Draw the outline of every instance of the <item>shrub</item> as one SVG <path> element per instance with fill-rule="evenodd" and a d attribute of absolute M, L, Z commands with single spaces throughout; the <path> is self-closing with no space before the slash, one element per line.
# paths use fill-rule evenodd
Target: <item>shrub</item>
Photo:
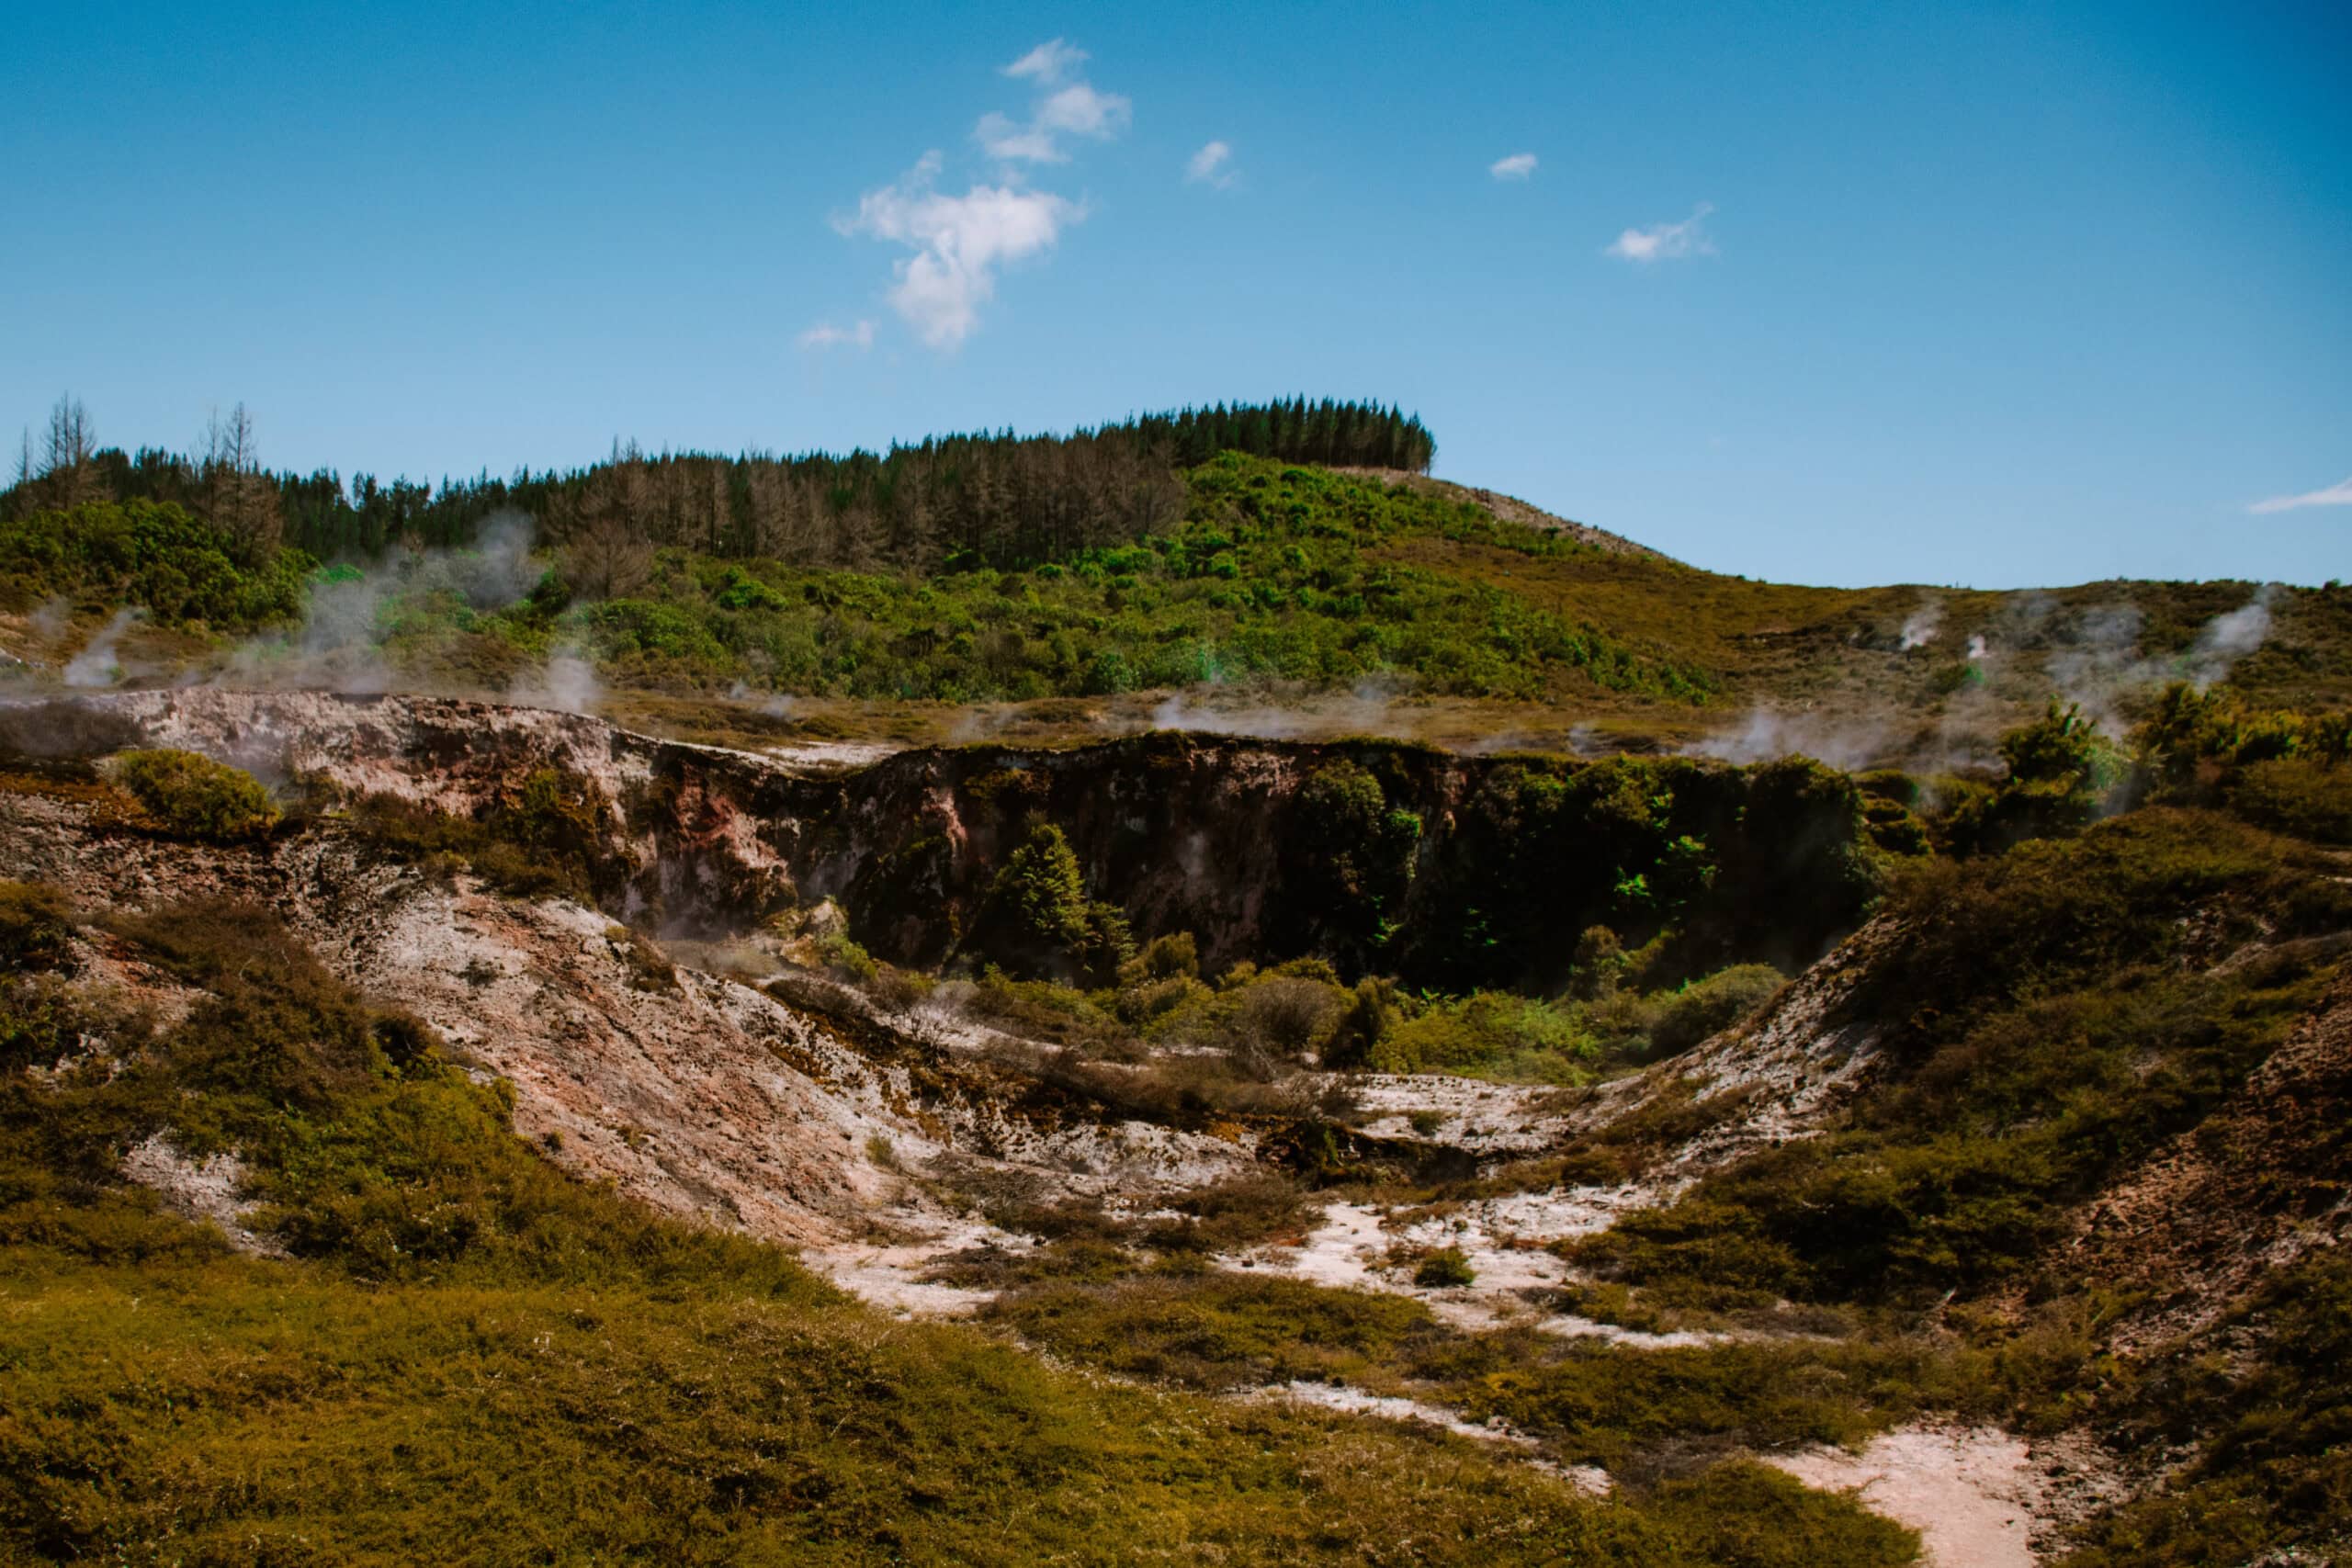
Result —
<path fill-rule="evenodd" d="M 834 930 L 817 939 L 815 948 L 821 966 L 836 978 L 851 983 L 863 985 L 876 980 L 880 972 L 880 966 L 868 952 L 842 931 Z"/>
<path fill-rule="evenodd" d="M 1419 1261 L 1412 1278 L 1418 1286 L 1435 1289 L 1465 1287 L 1475 1282 L 1476 1272 L 1460 1247 L 1450 1247 L 1430 1253 Z"/>
<path fill-rule="evenodd" d="M 232 842 L 264 836 L 277 825 L 281 815 L 265 787 L 248 773 L 190 751 L 165 749 L 126 751 L 114 758 L 111 769 L 115 780 L 128 790 L 164 829 L 178 836 L 218 842 Z"/>
<path fill-rule="evenodd" d="M 980 953 L 1015 973 L 1030 976 L 1074 972 L 1098 987 L 1114 984 L 1135 949 L 1124 912 L 1112 903 L 1088 900 L 1080 860 L 1058 827 L 1039 817 L 1031 818 L 1024 838 L 995 877 L 973 944 Z"/>
<path fill-rule="evenodd" d="M 1589 1001 L 1614 989 L 1621 980 L 1627 963 L 1619 933 L 1606 925 L 1589 926 L 1579 936 L 1573 953 L 1571 990 L 1573 995 Z"/>
<path fill-rule="evenodd" d="M 1295 803 L 1295 849 L 1302 885 L 1314 910 L 1342 938 L 1379 945 L 1413 877 L 1415 853 L 1423 832 L 1420 818 L 1409 810 L 1390 808 L 1378 778 L 1357 762 L 1342 759 L 1319 767 L 1301 786 Z"/>
<path fill-rule="evenodd" d="M 2305 758 L 2277 758 L 2253 763 L 2240 772 L 2227 792 L 2230 808 L 2252 822 L 2283 832 L 2330 844 L 2352 844 L 2352 766 L 2324 763 Z"/>
<path fill-rule="evenodd" d="M 1379 1070 L 1394 1072 L 1443 1071 L 1510 1081 L 1575 1083 L 1588 1076 L 1584 1064 L 1598 1051 L 1583 1010 L 1576 1004 L 1546 1002 L 1499 992 L 1480 991 L 1466 998 L 1426 1000 L 1417 1004 L 1418 1014 L 1396 1021 L 1369 1053 L 1368 1063 Z"/>
<path fill-rule="evenodd" d="M 1731 1306 L 1773 1298 L 1910 1303 L 2018 1279 L 2064 1234 L 2074 1207 L 2226 1100 L 2324 993 L 2330 976 L 2293 952 L 2255 964 L 2217 962 L 2233 947 L 2340 930 L 2352 916 L 2352 897 L 2316 858 L 2289 859 L 2284 844 L 2216 814 L 2148 807 L 2072 838 L 2025 842 L 1996 858 L 1939 865 L 1913 875 L 1898 900 L 1907 941 L 1873 967 L 1857 1004 L 1890 1020 L 1887 1078 L 1820 1137 L 1769 1149 L 1705 1179 L 1665 1209 L 1632 1214 L 1569 1249 L 1579 1263 L 1631 1283 Z"/>
<path fill-rule="evenodd" d="M 1968 800 L 1953 812 L 1949 830 L 1956 842 L 1970 848 L 1996 851 L 2026 839 L 2076 831 L 2116 805 L 2132 774 L 2131 759 L 2073 705 L 2063 705 L 2053 697 L 2041 718 L 2003 734 L 1999 751 L 2007 766 L 2007 775 L 1989 796 Z"/>
<path fill-rule="evenodd" d="M 1666 997 L 1649 1031 L 1652 1049 L 1660 1055 L 1682 1051 L 1748 1016 L 1780 990 L 1785 981 L 1780 972 L 1766 964 L 1746 964 L 1733 967 L 1683 987 Z"/>
<path fill-rule="evenodd" d="M 1335 1021 L 1347 994 L 1335 986 L 1320 980 L 1280 975 L 1261 976 L 1241 990 L 1227 1030 L 1227 1047 L 1237 1061 L 1255 1070 L 1271 1070 L 1276 1064 L 1299 1061 L 1318 1043 Z"/>
<path fill-rule="evenodd" d="M 392 795 L 367 795 L 351 805 L 346 818 L 354 831 L 381 851 L 449 873 L 461 862 L 503 893 L 527 898 L 563 897 L 585 904 L 595 902 L 599 883 L 609 884 L 625 871 L 627 863 L 611 853 L 608 811 L 592 786 L 553 770 L 538 770 L 477 819 L 454 816 Z"/>
<path fill-rule="evenodd" d="M 1148 944 L 1135 961 L 1141 976 L 1157 981 L 1178 976 L 1198 977 L 1199 967 L 1196 940 L 1190 931 L 1182 931 L 1161 936 Z"/>
<path fill-rule="evenodd" d="M 51 885 L 0 881 L 0 970 L 34 971 L 57 968 L 66 958 L 73 921 L 71 906 L 63 891 Z"/>
<path fill-rule="evenodd" d="M 1078 858 L 1059 827 L 1037 818 L 996 877 L 992 893 L 997 914 L 1007 928 L 995 939 L 1015 948 L 1065 953 L 1083 940 L 1086 929 L 1087 905 L 1082 872 Z"/>
<path fill-rule="evenodd" d="M 1336 1069 L 1361 1067 L 1371 1064 L 1399 1020 L 1394 982 L 1369 976 L 1359 982 L 1353 997 L 1335 1028 L 1322 1054 L 1322 1066 Z"/>
<path fill-rule="evenodd" d="M 1126 916 L 1117 905 L 1104 901 L 1090 901 L 1085 907 L 1081 933 L 1069 953 L 1080 974 L 1091 984 L 1104 987 L 1114 983 L 1123 966 L 1134 956 L 1135 946 Z"/>

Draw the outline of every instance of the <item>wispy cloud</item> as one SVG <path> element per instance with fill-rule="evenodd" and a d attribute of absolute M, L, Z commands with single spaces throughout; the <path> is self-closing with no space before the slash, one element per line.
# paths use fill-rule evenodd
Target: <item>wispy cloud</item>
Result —
<path fill-rule="evenodd" d="M 1214 140 L 1202 146 L 1187 163 L 1185 175 L 1186 183 L 1208 185 L 1216 188 L 1224 188 L 1231 184 L 1235 176 L 1230 165 L 1232 148 L 1223 140 Z"/>
<path fill-rule="evenodd" d="M 1060 141 L 1065 136 L 1107 141 L 1123 132 L 1131 122 L 1131 102 L 1123 96 L 1100 92 L 1085 80 L 1068 80 L 1070 73 L 1089 57 L 1058 39 L 1041 45 L 1004 69 L 1005 75 L 1034 80 L 1041 89 L 1051 88 L 1035 106 L 1030 119 L 1022 122 L 994 110 L 980 117 L 973 134 L 989 155 L 1004 161 L 1055 164 L 1069 160 Z"/>
<path fill-rule="evenodd" d="M 797 341 L 803 350 L 820 351 L 842 346 L 853 347 L 862 351 L 871 348 L 874 339 L 874 321 L 861 319 L 846 329 L 828 321 L 816 324 L 800 334 Z"/>
<path fill-rule="evenodd" d="M 2312 507 L 2352 505 L 2352 477 L 2339 483 L 2309 492 L 2271 497 L 2251 503 L 2246 510 L 2252 514 L 2268 514 Z"/>
<path fill-rule="evenodd" d="M 1016 78 L 1035 78 L 1044 85 L 1056 84 L 1090 57 L 1087 52 L 1068 44 L 1064 39 L 1057 37 L 1037 46 L 1002 70 L 1002 74 Z"/>
<path fill-rule="evenodd" d="M 896 282 L 887 296 L 893 307 L 933 349 L 953 349 L 977 327 L 978 307 L 993 296 L 997 271 L 1002 265 L 1041 253 L 1052 247 L 1063 228 L 1084 220 L 1084 208 L 1055 194 L 1011 186 L 975 186 L 963 197 L 940 194 L 933 187 L 942 166 L 940 153 L 932 151 L 899 181 L 862 197 L 856 214 L 834 220 L 834 227 L 844 235 L 864 235 L 904 244 L 915 253 L 895 265 Z"/>
<path fill-rule="evenodd" d="M 1089 56 L 1061 38 L 1054 38 L 1001 68 L 1001 75 L 1032 84 L 1037 94 L 1026 120 L 990 112 L 980 118 L 972 134 L 983 150 L 1002 164 L 993 184 L 975 183 L 960 197 L 938 189 L 944 162 L 939 151 L 927 152 L 899 180 L 862 195 L 855 213 L 834 216 L 831 225 L 842 235 L 871 237 L 904 245 L 910 254 L 896 263 L 887 299 L 928 346 L 944 351 L 956 348 L 978 328 L 980 308 L 992 299 L 1001 267 L 1051 249 L 1064 229 L 1085 219 L 1083 204 L 1032 186 L 1022 165 L 1068 163 L 1065 140 L 1111 141 L 1127 129 L 1133 112 L 1126 97 L 1102 92 L 1077 75 Z M 803 349 L 820 351 L 838 346 L 871 347 L 874 323 L 863 321 L 847 329 L 824 321 L 801 334 Z"/>
<path fill-rule="evenodd" d="M 1640 263 L 1714 254 L 1713 243 L 1702 226 L 1705 218 L 1714 210 L 1712 203 L 1700 202 L 1690 217 L 1679 222 L 1664 223 L 1646 229 L 1627 229 L 1606 249 L 1608 254 Z"/>
<path fill-rule="evenodd" d="M 1538 166 L 1538 156 L 1531 152 L 1521 152 L 1502 158 L 1489 165 L 1489 175 L 1498 181 L 1523 181 L 1529 178 Z"/>

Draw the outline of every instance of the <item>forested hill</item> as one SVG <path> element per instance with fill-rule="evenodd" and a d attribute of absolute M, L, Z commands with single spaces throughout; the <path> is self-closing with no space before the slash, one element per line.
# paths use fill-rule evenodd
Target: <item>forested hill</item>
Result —
<path fill-rule="evenodd" d="M 28 438 L 17 482 L 4 498 L 6 516 L 100 501 L 171 502 L 252 541 L 255 559 L 281 542 L 322 561 L 375 558 L 393 543 L 469 545 L 483 519 L 512 508 L 537 518 L 543 537 L 593 557 L 650 545 L 817 567 L 930 569 L 964 560 L 998 567 L 1023 566 L 1139 537 L 1181 516 L 1186 498 L 1179 472 L 1227 449 L 1297 463 L 1427 471 L 1437 444 L 1419 418 L 1377 403 L 1300 398 L 1137 415 L 1066 435 L 1019 435 L 1011 431 L 935 436 L 878 453 L 774 455 L 648 454 L 616 443 L 608 459 L 585 468 L 430 482 L 262 469 L 243 408 L 210 432 L 200 454 L 98 447 L 78 402 L 59 403 L 39 456 Z"/>
<path fill-rule="evenodd" d="M 761 693 L 839 702 L 1021 703 L 1203 688 L 1531 704 L 1562 745 L 1597 716 L 1620 716 L 1641 744 L 1682 745 L 1724 728 L 1731 703 L 1825 716 L 1792 739 L 1770 721 L 1731 746 L 1876 756 L 1900 745 L 1973 757 L 2055 694 L 2131 719 L 2171 680 L 2218 682 L 2263 705 L 2339 706 L 2352 691 L 2352 592 L 2245 583 L 2100 583 L 2014 594 L 1928 588 L 1815 589 L 1722 577 L 1423 473 L 1435 444 L 1419 419 L 1380 405 L 1295 400 L 1138 417 L 1060 437 L 965 434 L 842 457 L 646 455 L 628 448 L 586 468 L 429 486 L 272 474 L 255 460 L 250 423 L 233 412 L 194 457 L 98 448 L 78 404 L 63 402 L 0 506 L 0 668 L 85 684 L 222 681 L 534 694 L 546 668 L 583 664 L 605 689 L 688 697 Z"/>

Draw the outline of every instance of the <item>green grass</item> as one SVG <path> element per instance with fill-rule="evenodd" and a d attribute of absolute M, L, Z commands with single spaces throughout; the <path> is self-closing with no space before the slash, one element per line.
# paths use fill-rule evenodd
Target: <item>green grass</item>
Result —
<path fill-rule="evenodd" d="M 1628 1511 L 1585 1506 L 1559 1486 L 1470 1455 L 1283 1415 L 1090 1385 L 967 1332 L 889 1325 L 808 1288 L 761 1293 L 713 1278 L 669 1290 L 573 1282 L 362 1291 L 317 1268 L 225 1261 L 169 1270 L 55 1267 L 18 1255 L 1 1281 L 0 1372 L 10 1396 L 0 1435 L 0 1539 L 43 1559 L 159 1552 L 194 1562 L 730 1562 L 1278 1561 L 1302 1556 L 1366 1562 L 1547 1561 L 1566 1548 L 1591 1561 L 1671 1561 L 1670 1535 Z"/>
<path fill-rule="evenodd" d="M 1546 1454 L 1563 1462 L 1598 1463 L 1638 1482 L 1677 1455 L 1851 1443 L 1926 1414 L 2046 1426 L 2094 1351 L 2079 1314 L 2055 1310 L 1996 1343 L 1905 1333 L 1890 1319 L 1871 1321 L 1865 1333 L 1650 1349 L 1516 1329 L 1472 1333 L 1447 1327 L 1412 1297 L 1320 1286 L 1278 1276 L 1203 1269 L 1177 1258 L 1157 1263 L 1133 1252 L 1103 1258 L 1082 1278 L 1019 1277 L 986 1314 L 1066 1361 L 1190 1389 L 1243 1389 L 1297 1381 L 1340 1382 L 1461 1408 L 1474 1420 L 1499 1417 L 1543 1441 Z M 1427 1285 L 1462 1283 L 1458 1269 L 1442 1269 Z"/>

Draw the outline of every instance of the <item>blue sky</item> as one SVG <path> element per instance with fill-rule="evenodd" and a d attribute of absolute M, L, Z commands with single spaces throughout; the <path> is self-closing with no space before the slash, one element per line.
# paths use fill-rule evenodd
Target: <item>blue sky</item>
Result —
<path fill-rule="evenodd" d="M 1057 429 L 1136 410 L 1292 391 L 1394 400 L 1430 421 L 1442 476 L 1496 487 L 1723 570 L 1813 582 L 2060 583 L 2128 574 L 2318 581 L 2351 573 L 2352 470 L 2352 18 L 2343 5 L 1910 6 L 1805 5 L 1164 7 L 403 6 L 56 6 L 15 17 L 0 63 L 0 152 L 13 218 L 0 263 L 0 421 L 37 424 L 61 390 L 83 397 L 105 442 L 189 446 L 212 406 L 247 403 L 271 464 L 428 476 L 586 461 L 618 437 L 706 449 L 838 447 L 977 426 Z"/>

